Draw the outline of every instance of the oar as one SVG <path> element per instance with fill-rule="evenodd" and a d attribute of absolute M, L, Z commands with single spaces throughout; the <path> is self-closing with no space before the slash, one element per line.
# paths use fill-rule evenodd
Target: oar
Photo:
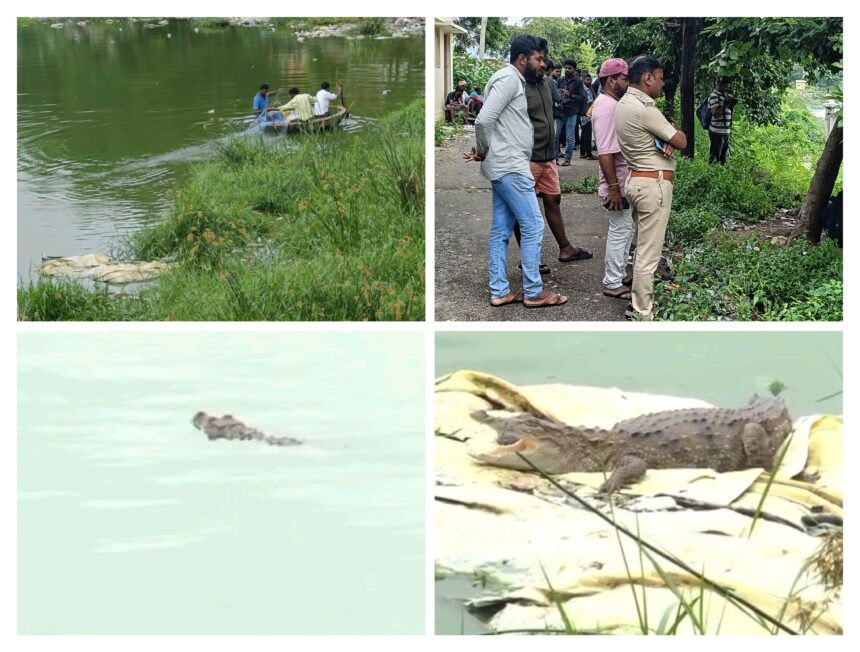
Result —
<path fill-rule="evenodd" d="M 343 84 L 342 80 L 338 80 L 338 96 L 340 97 L 341 101 L 343 107 L 346 107 L 345 100 L 343 93 Z M 344 117 L 349 118 L 350 116 L 348 108 Z"/>

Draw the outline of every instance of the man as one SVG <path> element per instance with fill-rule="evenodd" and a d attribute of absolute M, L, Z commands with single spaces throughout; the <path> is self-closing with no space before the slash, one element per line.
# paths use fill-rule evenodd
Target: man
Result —
<path fill-rule="evenodd" d="M 468 105 L 469 115 L 474 121 L 483 106 L 484 98 L 481 94 L 481 87 L 475 87 L 468 97 Z"/>
<path fill-rule="evenodd" d="M 572 246 L 567 238 L 560 207 L 561 201 L 560 181 L 555 160 L 555 140 L 551 88 L 545 76 L 544 69 L 539 69 L 534 79 L 526 78 L 525 90 L 529 116 L 534 132 L 534 143 L 530 160 L 530 169 L 535 181 L 535 188 L 537 196 L 542 198 L 546 220 L 559 247 L 558 261 L 564 263 L 588 259 L 592 258 L 592 254 L 585 250 Z M 514 231 L 517 241 L 521 240 L 519 228 L 515 224 Z M 549 268 L 541 264 L 539 272 L 549 273 Z M 545 52 L 547 45 L 545 39 L 538 39 Z"/>
<path fill-rule="evenodd" d="M 564 62 L 565 76 L 559 80 L 559 90 L 562 97 L 562 118 L 556 123 L 556 156 L 560 157 L 560 146 L 561 132 L 564 131 L 566 139 L 565 160 L 561 166 L 569 166 L 574 151 L 578 142 L 577 131 L 579 115 L 582 107 L 587 101 L 587 95 L 579 77 L 575 61 L 569 59 Z"/>
<path fill-rule="evenodd" d="M 259 92 L 255 96 L 253 100 L 253 107 L 254 115 L 257 116 L 266 111 L 270 111 L 275 110 L 268 106 L 269 96 L 269 84 L 264 83 L 261 84 Z M 280 88 L 275 92 L 281 92 Z"/>
<path fill-rule="evenodd" d="M 632 291 L 632 304 L 625 315 L 631 319 L 653 320 L 653 275 L 659 263 L 672 203 L 675 162 L 673 150 L 686 148 L 687 144 L 685 135 L 674 128 L 657 108 L 654 100 L 660 95 L 664 83 L 662 62 L 644 54 L 629 63 L 629 88 L 616 105 L 615 126 L 620 148 L 629 168 L 625 194 L 631 206 L 633 218 L 638 228 Z M 658 149 L 655 138 L 663 142 L 662 149 Z"/>
<path fill-rule="evenodd" d="M 725 166 L 732 123 L 732 117 L 733 109 L 737 100 L 727 94 L 730 88 L 731 78 L 724 77 L 719 80 L 718 85 L 708 98 L 708 104 L 711 114 L 711 121 L 709 129 L 710 147 L 710 155 L 709 160 L 710 164 L 718 163 Z"/>
<path fill-rule="evenodd" d="M 321 85 L 321 89 L 317 92 L 314 107 L 314 113 L 315 117 L 322 117 L 329 114 L 329 108 L 331 100 L 337 99 L 339 95 L 329 92 L 330 85 L 328 81 L 324 81 Z"/>
<path fill-rule="evenodd" d="M 601 94 L 602 90 L 600 75 L 600 73 L 602 66 L 598 66 L 594 80 L 591 85 L 592 91 L 595 98 L 597 98 Z"/>
<path fill-rule="evenodd" d="M 313 112 L 310 94 L 301 94 L 298 87 L 293 87 L 288 90 L 291 100 L 278 109 L 283 112 L 293 111 L 298 120 L 305 121 L 313 120 Z"/>
<path fill-rule="evenodd" d="M 523 34 L 513 39 L 510 48 L 510 62 L 492 76 L 487 84 L 484 107 L 476 120 L 476 148 L 463 157 L 468 161 L 481 161 L 481 173 L 492 182 L 493 194 L 493 223 L 490 233 L 488 249 L 488 267 L 492 306 L 496 307 L 523 302 L 528 309 L 563 305 L 568 297 L 544 290 L 539 271 L 539 263 L 543 231 L 543 220 L 537 203 L 534 180 L 529 163 L 534 143 L 534 130 L 529 119 L 525 87 L 526 79 L 535 79 L 544 59 L 543 46 L 538 38 Z M 507 279 L 507 247 L 516 222 L 521 228 L 521 254 L 523 281 L 523 293 L 512 292 Z"/>
<path fill-rule="evenodd" d="M 592 128 L 591 119 L 588 114 L 588 110 L 594 101 L 595 97 L 591 88 L 591 77 L 586 72 L 582 80 L 587 96 L 587 100 L 582 108 L 582 112 L 579 117 L 581 126 L 580 141 L 580 158 L 592 160 L 597 160 L 592 151 Z"/>
<path fill-rule="evenodd" d="M 619 58 L 612 58 L 603 62 L 598 74 L 602 90 L 592 106 L 592 120 L 597 146 L 599 165 L 599 184 L 598 194 L 609 213 L 609 222 L 605 252 L 605 273 L 603 281 L 603 294 L 608 297 L 630 300 L 631 294 L 629 285 L 632 279 L 625 277 L 627 261 L 634 230 L 632 216 L 629 204 L 622 194 L 628 175 L 627 163 L 621 152 L 615 128 L 615 115 L 618 102 L 625 94 L 629 83 L 627 62 Z"/>
<path fill-rule="evenodd" d="M 444 107 L 446 114 L 446 120 L 452 124 L 455 122 L 455 116 L 459 114 L 463 115 L 464 122 L 468 123 L 468 108 L 464 105 L 463 98 L 466 93 L 459 87 L 447 94 Z"/>

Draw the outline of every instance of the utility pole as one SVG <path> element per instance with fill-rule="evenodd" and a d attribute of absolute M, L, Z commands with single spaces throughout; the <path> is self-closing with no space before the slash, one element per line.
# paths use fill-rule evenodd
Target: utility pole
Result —
<path fill-rule="evenodd" d="M 479 45 L 478 60 L 484 60 L 485 42 L 485 36 L 488 17 L 481 17 L 481 23 L 479 41 Z"/>

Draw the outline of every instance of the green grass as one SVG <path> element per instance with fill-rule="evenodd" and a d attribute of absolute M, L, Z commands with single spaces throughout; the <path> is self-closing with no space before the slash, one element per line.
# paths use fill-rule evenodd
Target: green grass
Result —
<path fill-rule="evenodd" d="M 23 320 L 67 319 L 210 320 L 421 320 L 424 315 L 424 145 L 423 104 L 419 100 L 360 133 L 330 132 L 285 138 L 274 144 L 239 137 L 221 146 L 217 159 L 198 165 L 187 185 L 176 193 L 171 213 L 163 222 L 138 232 L 120 247 L 125 258 L 147 260 L 169 257 L 179 263 L 176 269 L 133 297 L 116 299 L 77 284 L 40 281 L 18 290 L 19 317 Z"/>
<path fill-rule="evenodd" d="M 726 166 L 708 165 L 709 136 L 697 125 L 695 160 L 679 158 L 667 240 L 672 256 L 674 279 L 655 282 L 655 318 L 663 320 L 702 320 L 841 321 L 843 313 L 842 257 L 832 241 L 826 238 L 819 247 L 810 245 L 803 239 L 791 239 L 786 246 L 773 246 L 767 238 L 740 239 L 724 231 L 721 225 L 728 220 L 753 224 L 778 213 L 779 209 L 798 208 L 805 198 L 814 168 L 825 144 L 823 128 L 805 109 L 789 101 L 783 106 L 780 125 L 755 126 L 739 119 L 733 127 L 732 144 Z"/>

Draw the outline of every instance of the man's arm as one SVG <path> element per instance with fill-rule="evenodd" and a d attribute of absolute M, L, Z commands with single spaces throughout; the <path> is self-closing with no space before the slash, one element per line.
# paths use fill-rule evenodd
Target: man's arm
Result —
<path fill-rule="evenodd" d="M 519 80 L 511 76 L 496 81 L 490 89 L 481 111 L 476 118 L 475 123 L 477 151 L 479 155 L 485 156 L 488 151 L 497 120 L 500 114 L 515 97 Z"/>
<path fill-rule="evenodd" d="M 684 133 L 675 129 L 666 119 L 664 115 L 654 106 L 649 106 L 642 112 L 642 124 L 645 129 L 657 138 L 676 149 L 683 149 L 687 147 L 687 140 Z"/>
<path fill-rule="evenodd" d="M 600 169 L 607 180 L 608 190 L 607 202 L 611 211 L 619 211 L 623 209 L 623 203 L 619 183 L 616 175 L 614 154 L 600 154 L 598 157 Z"/>
<path fill-rule="evenodd" d="M 561 95 L 558 89 L 558 86 L 556 81 L 550 77 L 550 81 L 549 82 L 551 90 L 552 98 L 553 102 L 559 104 L 562 100 Z"/>
<path fill-rule="evenodd" d="M 725 109 L 724 102 L 715 94 L 711 94 L 713 95 L 709 96 L 708 105 L 712 116 L 721 116 L 725 113 Z"/>

